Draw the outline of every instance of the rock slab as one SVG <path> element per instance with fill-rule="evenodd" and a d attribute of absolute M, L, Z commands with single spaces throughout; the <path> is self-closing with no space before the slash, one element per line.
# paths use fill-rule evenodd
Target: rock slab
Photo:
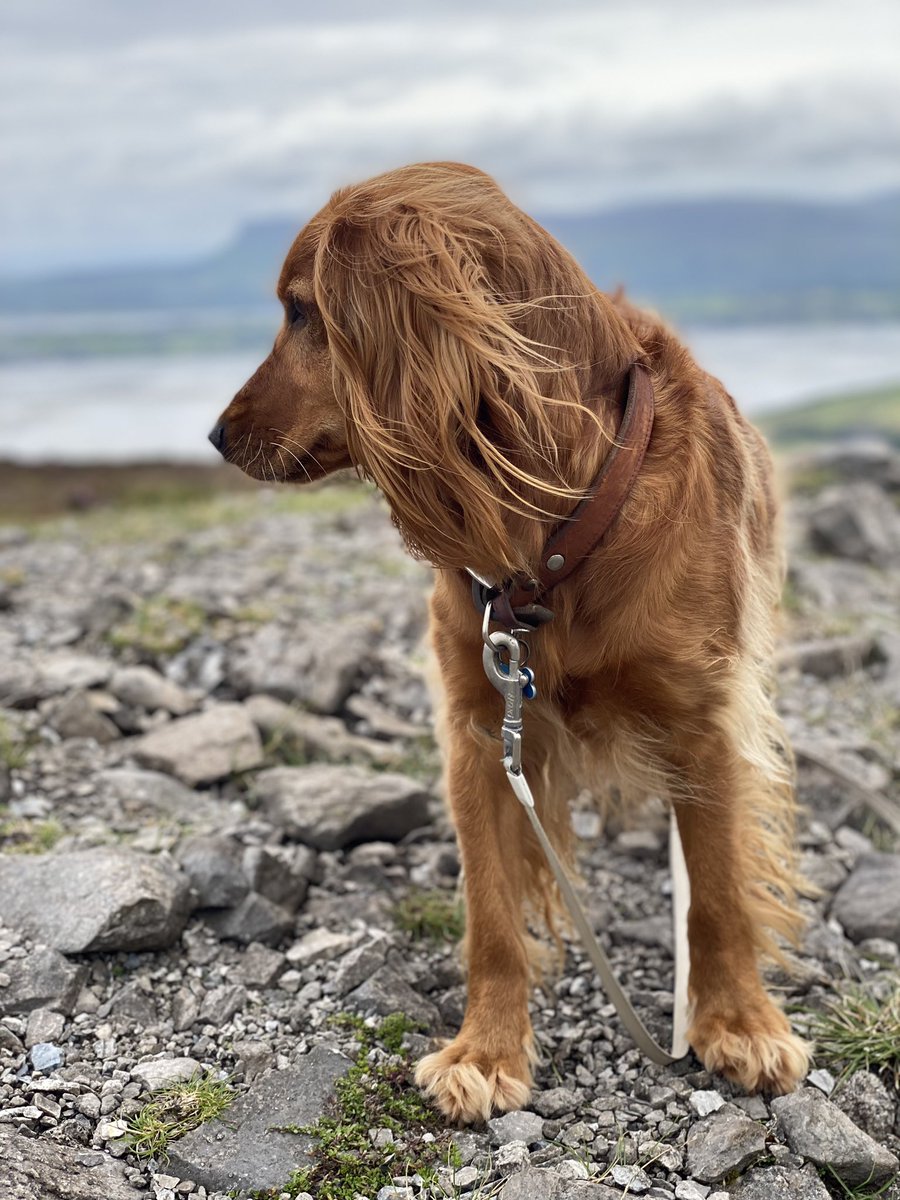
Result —
<path fill-rule="evenodd" d="M 48 1009 L 66 1015 L 71 1014 L 81 988 L 87 976 L 87 966 L 70 964 L 58 951 L 45 946 L 35 948 L 26 958 L 10 960 L 5 971 L 10 977 L 10 984 L 0 990 L 0 1015 L 28 1013 L 40 1009 Z"/>
<path fill-rule="evenodd" d="M 186 879 L 174 864 L 161 865 L 156 858 L 119 847 L 101 847 L 43 856 L 0 856 L 0 910 L 8 924 L 21 928 L 26 934 L 66 954 L 118 950 L 152 950 L 168 948 L 182 932 L 190 910 L 190 890 Z"/>
<path fill-rule="evenodd" d="M 28 1138 L 0 1124 L 0 1180 L 4 1200 L 99 1200 L 142 1200 L 147 1193 L 134 1189 L 125 1177 L 123 1164 L 96 1150 L 63 1145 L 44 1139 Z"/>
<path fill-rule="evenodd" d="M 765 1127 L 750 1118 L 734 1105 L 726 1104 L 690 1129 L 687 1140 L 687 1173 L 693 1178 L 707 1184 L 719 1182 L 731 1173 L 744 1171 L 764 1152 L 766 1143 Z"/>
<path fill-rule="evenodd" d="M 210 1189 L 226 1192 L 235 1189 L 258 1190 L 281 1187 L 295 1170 L 307 1164 L 314 1139 L 310 1136 L 278 1132 L 279 1127 L 312 1125 L 322 1114 L 324 1105 L 333 1093 L 335 1083 L 353 1065 L 349 1059 L 325 1046 L 317 1046 L 294 1067 L 266 1075 L 241 1097 L 220 1118 L 203 1125 L 169 1146 L 170 1161 L 166 1171 L 183 1179 L 189 1179 Z"/>
<path fill-rule="evenodd" d="M 805 1088 L 791 1094 L 776 1098 L 771 1105 L 780 1129 L 793 1152 L 807 1159 L 817 1167 L 827 1167 L 845 1184 L 851 1187 L 867 1184 L 876 1188 L 891 1178 L 900 1168 L 897 1158 L 858 1127 L 834 1104 L 815 1089 Z"/>
<path fill-rule="evenodd" d="M 801 1170 L 778 1165 L 751 1169 L 732 1185 L 730 1193 L 733 1200 L 797 1200 L 830 1200 L 829 1193 L 811 1165 Z"/>
<path fill-rule="evenodd" d="M 255 768 L 263 762 L 263 748 L 256 725 L 241 704 L 219 704 L 201 713 L 172 720 L 138 739 L 134 749 L 134 757 L 141 766 L 170 773 L 191 786 L 213 783 L 234 773 Z"/>
<path fill-rule="evenodd" d="M 879 937 L 900 943 L 900 855 L 884 853 L 865 854 L 857 860 L 854 870 L 835 896 L 831 911 L 854 941 Z"/>
<path fill-rule="evenodd" d="M 307 767 L 279 767 L 261 772 L 254 782 L 256 796 L 271 819 L 284 826 L 290 836 L 318 849 L 331 851 L 367 841 L 398 841 L 413 829 L 428 823 L 428 792 L 416 781 L 398 774 L 370 772 L 357 767 L 317 764 Z"/>

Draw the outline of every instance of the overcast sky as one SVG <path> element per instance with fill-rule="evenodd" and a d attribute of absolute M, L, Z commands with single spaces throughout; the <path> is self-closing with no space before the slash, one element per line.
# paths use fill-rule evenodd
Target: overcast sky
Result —
<path fill-rule="evenodd" d="M 838 199 L 900 186 L 900 5 L 894 0 L 616 0 L 519 0 L 442 2 L 255 0 L 2 0 L 0 47 L 0 135 L 2 142 L 1 272 L 7 274 L 78 265 L 199 255 L 226 240 L 247 218 L 294 215 L 299 225 L 338 185 L 408 161 L 436 158 L 466 159 L 494 173 L 522 205 L 540 214 L 669 197 L 748 193 Z"/>

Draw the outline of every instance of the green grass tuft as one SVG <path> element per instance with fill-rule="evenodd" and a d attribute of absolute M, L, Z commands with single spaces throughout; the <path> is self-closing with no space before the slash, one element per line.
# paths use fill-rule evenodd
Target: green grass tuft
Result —
<path fill-rule="evenodd" d="M 126 1138 L 131 1148 L 138 1157 L 145 1158 L 154 1157 L 163 1162 L 167 1161 L 166 1149 L 169 1144 L 205 1122 L 217 1117 L 232 1103 L 235 1093 L 229 1082 L 206 1075 L 157 1091 L 130 1122 Z"/>
<path fill-rule="evenodd" d="M 393 916 L 397 926 L 416 940 L 428 940 L 434 942 L 460 940 L 464 932 L 464 911 L 460 900 L 442 891 L 420 891 L 411 892 L 394 907 Z"/>
<path fill-rule="evenodd" d="M 53 849 L 64 833 L 62 826 L 54 819 L 34 821 L 23 818 L 0 819 L 0 843 L 5 853 L 34 854 L 45 853 Z"/>
<path fill-rule="evenodd" d="M 395 1176 L 419 1173 L 426 1181 L 434 1178 L 438 1165 L 459 1165 L 458 1155 L 442 1119 L 425 1102 L 411 1084 L 411 1061 L 402 1051 L 403 1035 L 418 1027 L 403 1014 L 397 1012 L 385 1018 L 375 1029 L 353 1014 L 342 1014 L 335 1022 L 352 1029 L 361 1045 L 354 1066 L 335 1086 L 335 1096 L 327 1112 L 312 1126 L 286 1128 L 282 1131 L 315 1137 L 312 1165 L 296 1170 L 283 1187 L 252 1193 L 256 1200 L 272 1200 L 283 1193 L 293 1197 L 307 1191 L 321 1200 L 353 1200 L 358 1195 L 373 1196 Z M 369 1139 L 369 1129 L 390 1129 L 395 1141 L 384 1147 L 375 1147 Z"/>
<path fill-rule="evenodd" d="M 816 1058 L 838 1072 L 840 1081 L 859 1070 L 870 1070 L 881 1075 L 900 1091 L 900 976 L 898 976 L 891 994 L 884 1002 L 859 987 L 849 989 L 823 1012 L 811 1013 L 810 1032 L 816 1043 Z"/>

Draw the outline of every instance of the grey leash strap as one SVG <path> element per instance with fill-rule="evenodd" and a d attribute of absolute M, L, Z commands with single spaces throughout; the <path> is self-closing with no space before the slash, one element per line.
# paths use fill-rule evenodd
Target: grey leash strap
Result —
<path fill-rule="evenodd" d="M 611 1003 L 637 1046 L 651 1061 L 664 1066 L 671 1065 L 686 1054 L 688 948 L 687 937 L 688 879 L 674 815 L 670 828 L 670 856 L 673 884 L 673 916 L 675 931 L 675 966 L 673 1044 L 671 1053 L 659 1045 L 646 1028 L 618 981 L 607 956 L 597 940 L 568 876 L 538 816 L 533 795 L 521 767 L 522 700 L 535 694 L 533 673 L 521 665 L 521 644 L 513 635 L 496 633 L 485 635 L 484 666 L 489 679 L 504 696 L 505 706 L 502 730 L 504 746 L 503 765 L 512 790 L 525 809 L 539 843 L 544 853 L 585 950 Z M 502 661 L 501 652 L 508 654 L 508 662 Z"/>

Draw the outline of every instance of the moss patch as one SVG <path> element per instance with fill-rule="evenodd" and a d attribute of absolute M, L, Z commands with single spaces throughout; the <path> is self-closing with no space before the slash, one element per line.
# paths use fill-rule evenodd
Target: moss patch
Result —
<path fill-rule="evenodd" d="M 435 942 L 460 940 L 464 932 L 464 913 L 461 901 L 454 896 L 438 890 L 432 891 L 420 890 L 411 892 L 394 907 L 393 916 L 398 927 L 415 939 Z"/>
<path fill-rule="evenodd" d="M 386 1018 L 376 1028 L 349 1014 L 338 1019 L 355 1033 L 360 1047 L 352 1069 L 336 1083 L 335 1096 L 324 1116 L 311 1126 L 287 1128 L 283 1131 L 314 1136 L 317 1140 L 312 1165 L 295 1172 L 283 1187 L 252 1193 L 256 1200 L 273 1200 L 282 1193 L 293 1197 L 307 1191 L 321 1200 L 353 1200 L 358 1194 L 373 1196 L 396 1176 L 418 1174 L 426 1181 L 434 1177 L 438 1165 L 458 1165 L 450 1135 L 438 1114 L 426 1104 L 411 1083 L 411 1060 L 402 1048 L 404 1035 L 416 1026 L 399 1012 Z M 376 1146 L 368 1134 L 373 1129 L 389 1131 L 392 1140 Z"/>

